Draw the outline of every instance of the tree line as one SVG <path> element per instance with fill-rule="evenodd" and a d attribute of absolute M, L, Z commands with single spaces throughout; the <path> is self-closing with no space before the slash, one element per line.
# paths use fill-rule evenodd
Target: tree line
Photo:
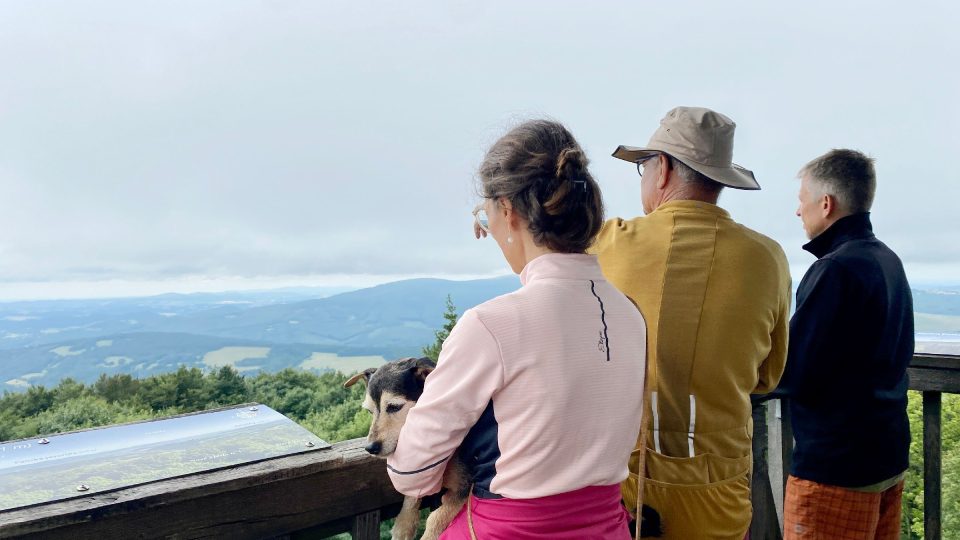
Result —
<path fill-rule="evenodd" d="M 126 422 L 148 420 L 250 402 L 257 402 L 267 405 L 297 422 L 324 439 L 332 442 L 366 436 L 371 415 L 360 408 L 363 396 L 363 387 L 342 388 L 347 376 L 333 371 L 320 374 L 294 369 L 245 377 L 228 365 L 206 373 L 197 368 L 181 367 L 174 372 L 138 379 L 127 374 L 101 375 L 94 384 L 86 385 L 68 377 L 55 387 L 33 386 L 20 393 L 6 392 L 0 400 L 0 441 L 20 439 Z"/>

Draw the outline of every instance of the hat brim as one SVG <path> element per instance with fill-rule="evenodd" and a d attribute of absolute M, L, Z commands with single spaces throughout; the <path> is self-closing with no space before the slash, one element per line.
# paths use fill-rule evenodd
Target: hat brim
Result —
<path fill-rule="evenodd" d="M 677 156 L 665 150 L 651 148 L 635 147 L 621 145 L 612 153 L 613 157 L 634 163 L 644 158 L 653 156 L 662 153 L 666 153 L 709 178 L 728 187 L 746 190 L 757 190 L 761 189 L 752 171 L 734 163 L 729 167 L 717 167 L 700 164 Z"/>

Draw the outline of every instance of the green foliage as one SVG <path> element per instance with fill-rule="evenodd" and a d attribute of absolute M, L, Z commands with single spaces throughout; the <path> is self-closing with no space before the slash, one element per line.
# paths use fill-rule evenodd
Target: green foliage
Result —
<path fill-rule="evenodd" d="M 69 400 L 55 407 L 40 413 L 37 417 L 36 430 L 38 434 L 43 434 L 63 432 L 93 427 L 148 419 L 154 416 L 151 412 L 131 404 L 110 403 L 103 398 L 87 394 Z"/>
<path fill-rule="evenodd" d="M 300 423 L 307 429 L 324 439 L 330 441 L 345 440 L 367 436 L 372 416 L 360 407 L 361 399 L 352 399 L 317 412 L 312 412 Z"/>
<path fill-rule="evenodd" d="M 901 535 L 904 540 L 918 540 L 923 538 L 923 451 L 922 428 L 922 398 L 918 392 L 910 391 L 908 395 L 908 408 L 907 408 L 911 431 L 911 441 L 909 454 L 910 464 L 905 481 L 902 504 L 901 529 Z"/>
<path fill-rule="evenodd" d="M 57 387 L 53 389 L 54 398 L 55 404 L 60 404 L 79 397 L 84 394 L 86 388 L 84 384 L 69 377 L 60 381 Z"/>
<path fill-rule="evenodd" d="M 211 402 L 216 404 L 217 406 L 247 402 L 250 394 L 243 377 L 233 368 L 229 366 L 223 366 L 207 381 L 210 394 Z"/>
<path fill-rule="evenodd" d="M 423 354 L 435 362 L 437 362 L 444 342 L 456 324 L 458 317 L 456 308 L 452 301 L 451 296 L 447 294 L 446 301 L 446 310 L 443 316 L 446 321 L 442 329 L 435 332 L 436 341 L 432 344 L 425 346 L 422 350 Z"/>
<path fill-rule="evenodd" d="M 112 403 L 123 400 L 128 395 L 136 394 L 140 381 L 135 379 L 130 374 L 121 374 L 110 376 L 102 373 L 93 386 L 94 394 L 106 400 L 107 402 Z"/>
<path fill-rule="evenodd" d="M 320 374 L 294 369 L 286 369 L 277 373 L 262 373 L 250 378 L 243 377 L 232 367 L 226 366 L 207 373 L 195 368 L 181 367 L 175 372 L 138 379 L 126 374 L 101 375 L 95 383 L 88 387 L 72 379 L 65 379 L 56 387 L 49 390 L 42 386 L 34 386 L 21 393 L 6 392 L 0 399 L 0 441 L 12 440 L 119 423 L 157 418 L 256 401 L 269 406 L 298 422 L 330 442 L 365 436 L 369 428 L 370 416 L 361 406 L 364 394 L 364 386 L 342 387 L 348 376 L 333 372 Z"/>
<path fill-rule="evenodd" d="M 43 386 L 34 386 L 29 388 L 20 404 L 19 413 L 23 415 L 35 415 L 47 409 L 53 404 L 54 398 L 54 393 L 46 390 Z"/>

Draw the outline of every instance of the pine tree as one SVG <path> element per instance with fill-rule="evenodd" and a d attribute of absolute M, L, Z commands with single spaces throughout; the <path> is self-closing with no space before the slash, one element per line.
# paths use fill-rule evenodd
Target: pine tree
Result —
<path fill-rule="evenodd" d="M 448 294 L 446 298 L 446 310 L 443 316 L 446 321 L 441 330 L 435 331 L 436 340 L 433 344 L 426 346 L 422 349 L 423 355 L 437 363 L 443 343 L 449 335 L 456 324 L 458 317 L 456 308 L 452 301 L 451 296 Z"/>

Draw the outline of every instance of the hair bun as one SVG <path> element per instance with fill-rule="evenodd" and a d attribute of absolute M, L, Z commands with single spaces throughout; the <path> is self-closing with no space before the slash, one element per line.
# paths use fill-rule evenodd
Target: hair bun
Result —
<path fill-rule="evenodd" d="M 581 149 L 577 147 L 567 147 L 560 151 L 557 161 L 557 165 L 555 174 L 558 179 L 564 179 L 573 180 L 570 173 L 585 168 L 585 157 Z M 568 170 L 568 167 L 573 170 Z"/>

